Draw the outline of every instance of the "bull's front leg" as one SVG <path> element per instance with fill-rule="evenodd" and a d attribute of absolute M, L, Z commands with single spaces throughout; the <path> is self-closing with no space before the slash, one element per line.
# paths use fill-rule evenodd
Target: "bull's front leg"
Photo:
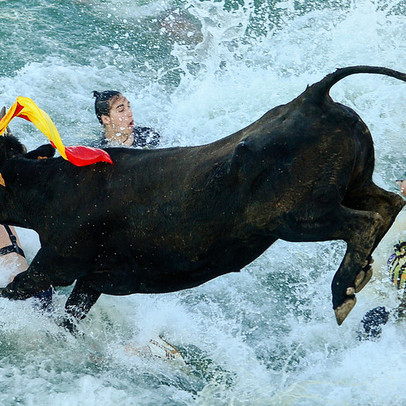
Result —
<path fill-rule="evenodd" d="M 56 258 L 49 252 L 43 248 L 41 248 L 26 271 L 16 275 L 13 281 L 4 288 L 0 290 L 0 296 L 15 300 L 24 300 L 46 291 L 52 286 L 67 286 L 73 283 L 75 279 L 71 274 L 68 278 L 62 273 L 58 272 L 59 266 L 61 261 Z"/>
<path fill-rule="evenodd" d="M 78 279 L 65 305 L 65 309 L 70 317 L 65 319 L 63 322 L 63 326 L 68 329 L 72 333 L 76 333 L 75 321 L 85 318 L 87 314 L 98 299 L 100 297 L 101 293 L 93 289 L 86 281 L 82 279 Z"/>
<path fill-rule="evenodd" d="M 78 279 L 65 305 L 66 310 L 68 314 L 79 320 L 85 318 L 87 314 L 91 308 L 96 302 L 100 296 L 101 293 L 92 288 L 86 281 L 82 279 Z"/>
<path fill-rule="evenodd" d="M 51 286 L 51 282 L 47 276 L 48 275 L 37 272 L 33 272 L 29 267 L 26 271 L 21 273 L 17 275 L 12 282 L 8 284 L 5 288 L 0 289 L 0 295 L 3 297 L 14 300 L 24 300 L 30 298 L 48 290 Z"/>

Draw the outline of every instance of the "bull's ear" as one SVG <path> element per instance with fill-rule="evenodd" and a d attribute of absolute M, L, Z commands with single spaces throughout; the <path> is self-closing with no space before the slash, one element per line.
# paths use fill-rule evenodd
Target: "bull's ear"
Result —
<path fill-rule="evenodd" d="M 1 173 L 0 174 L 0 185 L 4 187 L 6 187 L 6 185 L 3 177 Z"/>
<path fill-rule="evenodd" d="M 55 148 L 50 144 L 44 144 L 36 149 L 25 154 L 23 158 L 32 159 L 41 159 L 52 158 L 55 154 Z"/>

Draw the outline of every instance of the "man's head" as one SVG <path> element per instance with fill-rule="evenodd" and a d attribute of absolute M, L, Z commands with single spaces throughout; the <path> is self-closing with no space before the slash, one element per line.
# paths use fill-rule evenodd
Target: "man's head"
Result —
<path fill-rule="evenodd" d="M 128 136 L 133 133 L 134 125 L 133 115 L 130 103 L 119 91 L 106 91 L 100 92 L 94 91 L 93 94 L 96 99 L 95 102 L 95 112 L 99 122 L 106 128 L 106 138 L 113 136 Z"/>

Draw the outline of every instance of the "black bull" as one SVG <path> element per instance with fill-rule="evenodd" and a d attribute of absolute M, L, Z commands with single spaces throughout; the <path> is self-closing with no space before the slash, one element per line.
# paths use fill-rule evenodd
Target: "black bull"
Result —
<path fill-rule="evenodd" d="M 358 66 L 340 69 L 310 87 L 290 103 L 276 107 L 248 127 L 208 145 L 151 150 L 108 148 L 115 165 L 102 163 L 79 168 L 60 158 L 34 160 L 18 156 L 3 162 L 0 168 L 6 186 L 0 188 L 0 222 L 33 229 L 40 235 L 41 247 L 28 269 L 0 292 L 4 298 L 26 299 L 51 286 L 66 286 L 77 282 L 66 304 L 67 311 L 77 318 L 83 318 L 101 294 L 122 295 L 137 293 L 162 293 L 193 287 L 224 274 L 238 271 L 258 257 L 278 239 L 296 242 L 309 241 L 344 240 L 347 244 L 347 251 L 332 283 L 333 307 L 340 325 L 355 304 L 355 293 L 364 287 L 371 277 L 370 256 L 405 204 L 401 197 L 380 188 L 373 183 L 374 157 L 373 142 L 368 128 L 352 109 L 334 102 L 329 95 L 329 90 L 338 80 L 355 73 L 378 73 L 406 81 L 406 75 L 386 68 Z"/>

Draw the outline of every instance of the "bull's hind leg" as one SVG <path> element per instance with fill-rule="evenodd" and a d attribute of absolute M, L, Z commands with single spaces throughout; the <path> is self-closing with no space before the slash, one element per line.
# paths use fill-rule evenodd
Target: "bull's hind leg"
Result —
<path fill-rule="evenodd" d="M 334 277 L 332 285 L 333 299 L 333 305 L 338 324 L 342 323 L 356 302 L 355 293 L 360 291 L 369 280 L 372 274 L 369 263 L 372 253 L 392 224 L 404 204 L 403 199 L 395 194 L 386 191 L 371 183 L 368 187 L 350 193 L 343 202 L 347 207 L 344 215 L 342 231 L 345 235 L 341 236 L 347 243 L 347 251 L 339 268 Z"/>
<path fill-rule="evenodd" d="M 357 210 L 340 205 L 335 206 L 329 203 L 329 211 L 322 211 L 320 218 L 313 215 L 310 219 L 297 216 L 295 227 L 286 232 L 281 232 L 279 237 L 291 241 L 315 241 L 344 240 L 347 244 L 347 249 L 344 257 L 332 281 L 332 296 L 333 306 L 338 324 L 342 323 L 353 307 L 356 302 L 355 296 L 356 288 L 365 281 L 365 277 L 359 278 L 369 266 L 370 254 L 376 242 L 376 237 L 383 229 L 388 228 L 387 221 L 378 213 L 374 211 Z M 325 208 L 325 204 L 318 209 Z M 313 209 L 313 214 L 318 212 Z"/>
<path fill-rule="evenodd" d="M 382 227 L 376 232 L 374 244 L 371 247 L 370 256 L 393 223 L 405 203 L 404 199 L 398 195 L 385 190 L 372 183 L 366 187 L 348 192 L 343 202 L 344 206 L 358 210 L 373 211 L 379 213 L 383 220 Z M 359 292 L 368 282 L 372 275 L 372 271 L 370 265 L 357 276 L 357 278 L 355 286 L 356 292 Z"/>
<path fill-rule="evenodd" d="M 341 206 L 334 221 L 338 222 L 336 230 L 332 230 L 331 239 L 343 239 L 347 244 L 347 249 L 344 257 L 332 281 L 332 296 L 333 306 L 338 324 L 340 325 L 344 320 L 356 303 L 355 294 L 355 287 L 358 280 L 357 276 L 369 266 L 369 261 L 371 249 L 375 241 L 375 234 L 382 228 L 383 220 L 380 214 L 373 212 L 356 210 Z"/>

